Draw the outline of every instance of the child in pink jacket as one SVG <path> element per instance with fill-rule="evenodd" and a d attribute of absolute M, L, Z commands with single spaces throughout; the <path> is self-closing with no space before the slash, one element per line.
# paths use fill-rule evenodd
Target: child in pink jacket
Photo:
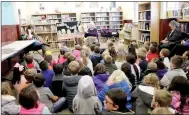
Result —
<path fill-rule="evenodd" d="M 170 90 L 172 94 L 172 100 L 171 105 L 176 109 L 178 113 L 183 114 L 189 114 L 189 81 L 185 78 L 181 76 L 175 76 L 173 79 L 169 88 L 169 92 Z"/>

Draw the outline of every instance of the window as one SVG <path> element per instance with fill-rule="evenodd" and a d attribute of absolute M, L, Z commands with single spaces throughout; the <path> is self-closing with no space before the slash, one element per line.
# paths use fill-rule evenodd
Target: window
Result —
<path fill-rule="evenodd" d="M 167 2 L 167 11 L 174 10 L 180 10 L 181 8 L 181 6 L 182 2 Z"/>

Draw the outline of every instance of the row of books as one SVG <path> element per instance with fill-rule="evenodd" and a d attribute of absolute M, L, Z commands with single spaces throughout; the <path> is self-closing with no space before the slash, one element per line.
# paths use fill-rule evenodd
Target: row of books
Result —
<path fill-rule="evenodd" d="M 168 18 L 172 18 L 177 17 L 175 18 L 180 17 L 181 17 L 181 10 L 169 10 L 171 11 L 167 11 L 167 16 Z"/>
<path fill-rule="evenodd" d="M 123 30 L 127 32 L 131 32 L 132 28 L 132 24 L 131 23 L 127 23 L 125 25 L 124 23 L 124 27 Z"/>
<path fill-rule="evenodd" d="M 120 24 L 120 22 L 110 22 L 110 24 L 116 24 L 114 25 L 119 24 Z"/>
<path fill-rule="evenodd" d="M 145 11 L 147 12 L 140 12 L 139 15 L 139 20 L 150 20 L 151 18 L 151 12 L 149 11 Z"/>
<path fill-rule="evenodd" d="M 121 13 L 117 12 L 119 13 L 111 13 L 108 15 L 113 16 L 121 16 Z"/>
<path fill-rule="evenodd" d="M 94 12 L 93 14 L 87 13 L 85 14 L 81 14 L 82 17 L 86 17 L 95 16 Z"/>
<path fill-rule="evenodd" d="M 61 20 L 49 20 L 46 22 L 52 24 L 61 23 Z"/>
<path fill-rule="evenodd" d="M 36 33 L 45 32 L 51 32 L 51 27 L 47 26 L 35 26 L 35 29 Z"/>
<path fill-rule="evenodd" d="M 32 16 L 32 20 L 43 20 L 41 19 L 45 20 L 46 18 L 45 14 L 44 16 Z"/>
<path fill-rule="evenodd" d="M 81 20 L 84 22 L 95 21 L 95 19 L 89 18 L 85 18 Z"/>
<path fill-rule="evenodd" d="M 108 23 L 106 22 L 96 22 L 96 25 L 108 25 Z"/>
<path fill-rule="evenodd" d="M 47 18 L 50 19 L 54 19 L 61 18 L 61 14 L 57 15 L 47 15 Z"/>
<path fill-rule="evenodd" d="M 109 15 L 106 13 L 98 13 L 97 12 L 96 17 L 107 17 Z"/>
<path fill-rule="evenodd" d="M 111 25 L 110 28 L 121 28 L 120 25 Z"/>
<path fill-rule="evenodd" d="M 150 23 L 148 22 L 140 22 L 138 23 L 139 29 L 146 30 L 150 30 Z"/>
<path fill-rule="evenodd" d="M 110 21 L 120 21 L 120 17 L 112 17 L 114 18 L 110 18 Z"/>
<path fill-rule="evenodd" d="M 150 41 L 150 34 L 148 33 L 141 33 L 140 38 L 139 40 L 145 42 L 146 41 Z"/>
<path fill-rule="evenodd" d="M 182 23 L 180 24 L 181 30 L 182 32 L 189 33 L 189 23 Z"/>
<path fill-rule="evenodd" d="M 108 21 L 108 18 L 96 18 L 97 21 Z"/>
<path fill-rule="evenodd" d="M 187 17 L 188 19 L 189 15 L 189 6 L 188 8 L 184 8 L 183 11 L 183 18 Z"/>

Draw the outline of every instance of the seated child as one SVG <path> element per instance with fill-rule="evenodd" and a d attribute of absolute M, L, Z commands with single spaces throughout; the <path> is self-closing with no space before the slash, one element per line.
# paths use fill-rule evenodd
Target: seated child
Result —
<path fill-rule="evenodd" d="M 90 47 L 91 53 L 89 55 L 90 59 L 93 54 L 94 56 L 94 50 L 96 45 L 95 44 L 91 44 Z"/>
<path fill-rule="evenodd" d="M 123 52 L 118 52 L 117 55 L 116 59 L 115 64 L 117 68 L 117 69 L 121 70 L 122 63 L 123 64 L 126 60 L 126 53 L 122 51 Z"/>
<path fill-rule="evenodd" d="M 32 83 L 33 81 L 34 76 L 38 73 L 37 72 L 36 69 L 27 69 L 24 73 L 25 78 L 27 81 L 27 83 Z"/>
<path fill-rule="evenodd" d="M 168 69 L 167 68 L 164 64 L 163 62 L 158 59 L 158 60 L 154 62 L 157 64 L 157 73 L 159 80 L 161 80 L 163 76 L 167 73 Z"/>
<path fill-rule="evenodd" d="M 139 84 L 131 94 L 131 95 L 134 101 L 136 98 L 136 108 L 135 110 L 136 114 L 148 114 L 148 113 L 151 108 L 151 104 L 154 93 L 155 90 L 160 89 L 159 80 L 156 74 L 151 73 L 144 77 L 143 83 Z"/>
<path fill-rule="evenodd" d="M 183 72 L 187 72 L 187 69 L 186 69 L 189 65 L 189 51 L 185 51 L 182 57 L 183 57 L 184 61 L 184 62 L 181 68 L 185 71 Z"/>
<path fill-rule="evenodd" d="M 135 80 L 135 84 L 137 84 L 140 80 L 141 82 L 141 71 L 140 73 L 141 70 L 139 66 L 138 65 L 137 63 L 136 65 L 136 59 L 134 55 L 129 53 L 126 58 L 126 61 L 130 64 L 131 68 L 131 71 L 134 76 L 136 76 Z"/>
<path fill-rule="evenodd" d="M 117 70 L 117 68 L 115 64 L 113 64 L 113 62 L 111 61 L 113 61 L 111 56 L 107 55 L 106 55 L 104 59 L 104 64 L 106 68 L 106 70 L 109 74 L 110 76 L 112 74 L 114 70 Z"/>
<path fill-rule="evenodd" d="M 80 45 L 76 45 L 75 48 L 76 49 L 72 51 L 72 53 L 76 58 L 76 60 L 80 60 L 81 58 L 81 53 L 82 47 Z"/>
<path fill-rule="evenodd" d="M 181 76 L 185 77 L 186 80 L 187 78 L 185 72 L 183 71 L 181 67 L 183 62 L 183 58 L 180 56 L 176 55 L 172 57 L 170 63 L 171 61 L 171 69 L 169 70 L 168 71 L 163 77 L 160 81 L 161 86 L 166 87 L 168 88 L 172 80 L 175 76 Z"/>
<path fill-rule="evenodd" d="M 56 65 L 56 63 L 55 59 L 54 61 L 52 55 L 50 51 L 47 51 L 44 59 L 45 60 L 48 62 L 51 67 L 52 68 L 55 63 Z"/>
<path fill-rule="evenodd" d="M 185 114 L 189 114 L 189 89 L 188 91 L 189 87 L 189 83 L 188 79 L 187 81 L 185 77 L 181 76 L 175 76 L 172 81 L 168 90 L 171 91 L 172 97 L 171 105 L 176 109 L 177 113 L 185 115 Z"/>
<path fill-rule="evenodd" d="M 20 112 L 19 113 L 20 115 L 29 114 L 31 115 L 36 114 L 51 114 L 49 110 L 44 104 L 40 103 L 39 98 L 39 96 L 35 86 L 32 84 L 28 84 L 25 86 L 26 87 L 22 89 L 19 94 L 18 101 L 21 106 Z"/>
<path fill-rule="evenodd" d="M 164 114 L 169 115 L 167 114 L 173 115 L 173 113 L 169 111 L 166 107 L 157 107 L 159 108 L 155 108 L 152 112 L 151 114 L 154 115 L 152 114 L 157 115 L 162 115 Z"/>
<path fill-rule="evenodd" d="M 52 85 L 52 90 L 53 94 L 59 97 L 62 97 L 62 91 L 63 77 L 64 77 L 63 72 L 63 65 L 61 64 L 55 64 L 53 68 L 55 75 L 53 78 Z"/>
<path fill-rule="evenodd" d="M 114 46 L 113 46 L 109 49 L 109 53 L 112 58 L 112 63 L 116 63 L 115 62 L 117 56 L 117 53 Z"/>
<path fill-rule="evenodd" d="M 136 84 L 136 76 L 132 73 L 130 64 L 127 62 L 126 62 L 122 64 L 121 69 L 125 74 L 128 78 L 131 84 L 132 84 L 132 88 L 134 88 Z"/>
<path fill-rule="evenodd" d="M 159 55 L 158 46 L 157 42 L 152 42 L 151 41 L 150 46 L 152 46 L 156 47 L 156 51 L 157 49 L 156 54 Z"/>
<path fill-rule="evenodd" d="M 67 58 L 67 60 L 64 64 L 63 62 L 63 71 L 64 75 L 69 76 L 70 74 L 68 70 L 68 66 L 71 61 L 75 61 L 76 59 L 76 57 L 71 54 L 71 56 L 70 54 Z"/>
<path fill-rule="evenodd" d="M 157 74 L 157 64 L 153 62 L 149 62 L 151 63 L 148 63 L 148 65 L 147 69 L 144 74 L 145 75 L 147 75 L 151 73 Z"/>
<path fill-rule="evenodd" d="M 40 102 L 46 105 L 50 111 L 52 114 L 52 112 L 55 113 L 64 105 L 66 100 L 65 97 L 60 98 L 56 96 L 54 96 L 54 95 L 49 88 L 45 87 L 43 87 L 44 83 L 45 83 L 45 79 L 43 75 L 44 74 L 38 73 L 34 78 L 33 82 L 36 87 L 38 92 L 39 92 L 39 98 Z"/>
<path fill-rule="evenodd" d="M 164 107 L 164 109 L 167 109 L 167 111 L 172 112 L 170 113 L 175 114 L 175 110 L 170 107 L 171 102 L 172 98 L 171 92 L 170 94 L 168 91 L 164 90 L 158 90 L 156 91 L 155 92 L 155 93 L 153 97 L 152 104 L 151 102 L 151 107 L 155 109 L 157 108 Z"/>
<path fill-rule="evenodd" d="M 168 69 L 170 69 L 170 61 L 168 57 L 170 53 L 171 52 L 167 49 L 163 48 L 160 52 L 160 57 L 161 57 L 163 62 Z"/>
<path fill-rule="evenodd" d="M 106 111 L 102 111 L 102 114 L 134 114 L 134 112 L 127 108 L 125 106 L 127 102 L 127 94 L 120 89 L 118 88 L 113 88 L 109 90 L 106 95 L 104 102 L 104 110 Z"/>
<path fill-rule="evenodd" d="M 53 70 L 49 69 L 48 64 L 49 63 L 45 60 L 40 63 L 40 67 L 42 71 L 41 73 L 42 73 L 45 79 L 45 82 L 44 87 L 47 87 L 52 90 L 52 80 L 54 76 L 55 75 Z"/>
<path fill-rule="evenodd" d="M 77 93 L 74 99 L 73 100 L 73 112 L 76 114 L 96 114 L 96 111 L 102 111 L 102 106 L 100 101 L 97 96 L 97 92 L 95 86 L 91 77 L 86 75 L 87 76 L 84 76 L 80 79 L 78 84 Z"/>
<path fill-rule="evenodd" d="M 23 65 L 21 65 L 18 63 L 16 63 L 14 67 L 13 74 L 12 83 L 13 85 L 16 90 L 17 94 L 19 94 L 20 90 L 24 87 L 27 81 L 25 78 L 24 73 L 25 70 Z"/>
<path fill-rule="evenodd" d="M 37 71 L 41 71 L 39 67 L 39 64 L 36 62 L 31 54 L 27 54 L 25 58 L 26 64 L 24 65 L 26 68 L 27 69 L 36 69 Z"/>
<path fill-rule="evenodd" d="M 127 95 L 127 99 L 128 103 L 126 103 L 125 107 L 130 108 L 128 109 L 132 109 L 132 105 L 130 103 L 131 97 L 130 93 L 132 86 L 132 85 L 129 80 L 127 76 L 120 70 L 115 70 L 110 76 L 104 86 L 102 90 L 98 93 L 98 97 L 102 103 L 103 104 L 104 99 L 105 101 L 106 94 L 110 89 L 115 88 L 119 88 L 123 90 Z"/>
<path fill-rule="evenodd" d="M 57 63 L 60 64 L 62 64 L 67 61 L 66 56 L 65 58 L 66 49 L 61 49 L 60 52 L 60 54 L 59 54 Z"/>
<path fill-rule="evenodd" d="M 96 46 L 94 51 L 96 52 L 91 56 L 91 60 L 93 64 L 93 68 L 99 63 L 101 63 L 99 62 L 103 59 L 100 53 L 100 48 L 97 46 Z"/>
<path fill-rule="evenodd" d="M 96 65 L 94 69 L 94 72 L 93 81 L 97 90 L 97 92 L 99 92 L 103 89 L 104 85 L 108 79 L 109 75 L 108 73 L 107 75 L 106 68 L 103 64 L 100 63 Z"/>
<path fill-rule="evenodd" d="M 154 58 L 159 58 L 158 54 L 157 56 L 157 51 L 156 47 L 152 46 L 150 46 L 150 50 L 148 54 L 147 53 L 147 58 L 148 62 L 152 62 L 150 61 Z"/>
<path fill-rule="evenodd" d="M 146 59 L 146 54 L 143 52 L 138 52 L 137 55 L 138 59 L 137 59 L 139 63 L 139 65 L 141 69 L 141 73 L 143 73 L 147 70 L 148 62 Z"/>
<path fill-rule="evenodd" d="M 92 76 L 92 73 L 90 69 L 88 68 L 90 67 L 85 66 L 81 60 L 77 60 L 77 61 L 80 65 L 80 69 L 78 75 L 82 75 L 80 76 L 87 75 Z"/>
<path fill-rule="evenodd" d="M 77 89 L 79 81 L 80 80 L 82 76 L 80 76 L 78 75 L 80 68 L 80 66 L 78 62 L 77 61 L 73 61 L 71 62 L 70 62 L 68 66 L 68 70 L 71 75 L 69 76 L 65 76 L 63 82 L 64 80 L 63 85 L 63 93 L 64 97 L 66 97 L 67 102 L 69 110 L 72 111 L 73 111 L 72 109 L 72 105 L 73 99 L 77 93 Z"/>
<path fill-rule="evenodd" d="M 17 105 L 16 102 L 16 98 L 10 94 L 12 94 L 12 92 L 11 87 L 9 82 L 2 82 L 1 87 L 1 114 L 5 115 L 8 114 L 8 115 L 13 114 L 19 114 L 20 109 L 20 105 Z"/>

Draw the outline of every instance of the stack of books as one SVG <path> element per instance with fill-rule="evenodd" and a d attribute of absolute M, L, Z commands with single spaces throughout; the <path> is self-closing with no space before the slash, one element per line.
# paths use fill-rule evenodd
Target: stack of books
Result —
<path fill-rule="evenodd" d="M 189 23 L 182 23 L 180 24 L 181 30 L 182 32 L 189 33 Z"/>

